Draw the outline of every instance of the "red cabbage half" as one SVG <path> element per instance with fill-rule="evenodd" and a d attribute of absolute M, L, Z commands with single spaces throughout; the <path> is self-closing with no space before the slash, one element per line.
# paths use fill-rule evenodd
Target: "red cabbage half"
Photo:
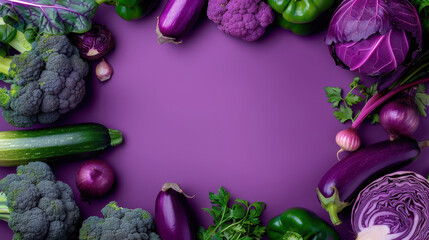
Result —
<path fill-rule="evenodd" d="M 399 171 L 394 173 L 386 175 L 376 180 L 370 184 L 360 192 L 353 207 L 352 214 L 352 226 L 354 230 L 358 235 L 357 240 L 369 239 L 404 240 L 429 240 L 429 182 L 422 176 L 413 172 L 403 171 Z"/>
<path fill-rule="evenodd" d="M 415 57 L 416 53 L 420 50 L 422 42 L 422 29 L 417 11 L 411 3 L 406 0 L 344 0 L 337 9 L 331 20 L 325 42 L 330 46 L 330 50 L 334 58 L 338 64 L 355 72 L 370 75 L 380 75 L 388 73 L 394 70 L 405 61 L 407 56 Z"/>

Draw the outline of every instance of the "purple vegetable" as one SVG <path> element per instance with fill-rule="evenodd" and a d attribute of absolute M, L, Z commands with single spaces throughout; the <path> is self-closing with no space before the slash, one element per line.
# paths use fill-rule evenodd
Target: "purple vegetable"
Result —
<path fill-rule="evenodd" d="M 383 176 L 373 182 L 360 192 L 353 207 L 351 220 L 354 231 L 358 234 L 357 240 L 372 239 L 407 240 L 427 240 L 429 231 L 429 182 L 422 176 L 413 172 L 400 171 Z"/>
<path fill-rule="evenodd" d="M 158 18 L 156 32 L 158 36 L 158 40 L 160 44 L 164 43 L 164 42 L 177 44 L 182 43 L 181 37 L 188 31 L 192 28 L 198 19 L 201 11 L 207 0 L 168 0 L 168 1 L 161 14 Z"/>
<path fill-rule="evenodd" d="M 269 5 L 263 1 L 259 0 L 209 0 L 207 11 L 208 18 L 218 25 L 218 29 L 235 37 L 241 38 L 246 41 L 254 41 L 260 38 L 265 32 L 265 28 L 273 22 L 274 18 L 273 11 Z"/>
<path fill-rule="evenodd" d="M 104 25 L 94 24 L 90 31 L 83 34 L 72 34 L 70 38 L 71 40 L 79 49 L 81 57 L 90 60 L 97 60 L 103 56 L 113 48 L 114 44 L 111 33 Z"/>
<path fill-rule="evenodd" d="M 338 64 L 355 72 L 370 75 L 378 75 L 385 74 L 397 69 L 405 60 L 407 56 L 411 55 L 415 57 L 421 46 L 422 42 L 422 33 L 421 26 L 418 14 L 413 5 L 407 0 L 391 0 L 387 1 L 377 0 L 345 0 L 340 5 L 332 18 L 325 41 L 330 46 L 330 50 L 334 58 Z"/>
<path fill-rule="evenodd" d="M 87 197 L 98 198 L 103 196 L 110 190 L 113 185 L 115 179 L 113 170 L 106 162 L 99 160 L 88 160 L 81 165 L 76 175 L 76 184 L 82 196 Z"/>
<path fill-rule="evenodd" d="M 407 100 L 397 100 L 387 103 L 380 111 L 380 122 L 385 131 L 390 135 L 391 140 L 395 139 L 401 136 L 409 136 L 413 134 L 417 129 L 419 125 L 420 120 L 419 115 L 417 111 L 408 98 Z"/>
<path fill-rule="evenodd" d="M 341 221 L 336 214 L 349 205 L 352 200 L 365 185 L 381 175 L 398 169 L 414 161 L 419 155 L 422 148 L 427 147 L 428 141 L 421 143 L 409 138 L 403 138 L 392 141 L 384 141 L 373 144 L 360 149 L 352 153 L 329 169 L 319 182 L 317 191 L 319 199 L 322 205 L 328 212 L 334 225 L 340 225 Z"/>
<path fill-rule="evenodd" d="M 184 193 L 178 184 L 174 183 L 165 183 L 157 197 L 155 208 L 155 220 L 158 233 L 162 239 L 187 240 L 191 240 L 196 239 L 196 223 L 195 218 L 185 198 L 192 198 Z"/>

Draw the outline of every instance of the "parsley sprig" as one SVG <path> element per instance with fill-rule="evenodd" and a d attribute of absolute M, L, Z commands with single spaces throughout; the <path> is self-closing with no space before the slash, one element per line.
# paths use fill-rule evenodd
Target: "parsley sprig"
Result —
<path fill-rule="evenodd" d="M 251 204 L 247 201 L 240 199 L 235 199 L 236 203 L 229 207 L 228 205 L 230 198 L 230 194 L 221 186 L 217 194 L 209 192 L 209 198 L 213 204 L 212 208 L 202 208 L 206 211 L 213 217 L 213 225 L 209 226 L 207 230 L 201 227 L 198 236 L 199 240 L 261 240 L 266 228 L 261 225 L 260 217 L 263 211 L 266 207 L 266 204 L 262 202 L 255 202 Z"/>
<path fill-rule="evenodd" d="M 343 90 L 338 87 L 325 87 L 326 96 L 328 97 L 328 102 L 332 103 L 332 105 L 335 110 L 334 115 L 337 119 L 343 123 L 350 121 L 354 122 L 354 121 L 361 111 L 354 112 L 354 106 L 362 102 L 366 102 L 373 96 L 378 93 L 378 83 L 375 83 L 368 87 L 361 83 L 359 77 L 355 77 L 350 85 L 350 89 L 343 98 Z M 379 117 L 377 113 L 369 116 L 373 124 L 379 122 Z"/>

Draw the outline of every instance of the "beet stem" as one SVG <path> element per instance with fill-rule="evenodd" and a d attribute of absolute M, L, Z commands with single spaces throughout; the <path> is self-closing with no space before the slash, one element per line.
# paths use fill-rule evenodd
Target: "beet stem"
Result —
<path fill-rule="evenodd" d="M 387 100 L 398 93 L 404 90 L 417 85 L 424 83 L 429 82 L 429 78 L 425 78 L 420 80 L 392 89 L 391 91 L 380 97 L 379 96 L 375 95 L 369 100 L 372 104 L 368 106 L 365 105 L 363 109 L 354 122 L 353 121 L 352 128 L 356 129 L 363 121 L 366 117 L 370 114 L 379 106 Z M 377 97 L 375 96 L 379 97 L 376 101 L 371 101 L 372 98 Z"/>

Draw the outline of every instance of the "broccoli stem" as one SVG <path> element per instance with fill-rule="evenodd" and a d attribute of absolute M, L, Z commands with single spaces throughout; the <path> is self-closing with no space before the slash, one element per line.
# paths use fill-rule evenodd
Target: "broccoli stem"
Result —
<path fill-rule="evenodd" d="M 7 76 L 9 76 L 9 72 L 11 61 L 12 63 L 12 58 L 6 57 L 1 57 L 0 55 L 0 73 L 2 73 L 6 75 Z"/>
<path fill-rule="evenodd" d="M 6 195 L 2 192 L 0 192 L 0 220 L 8 222 L 8 221 L 10 218 L 10 213 L 9 209 L 7 205 L 7 199 Z"/>

